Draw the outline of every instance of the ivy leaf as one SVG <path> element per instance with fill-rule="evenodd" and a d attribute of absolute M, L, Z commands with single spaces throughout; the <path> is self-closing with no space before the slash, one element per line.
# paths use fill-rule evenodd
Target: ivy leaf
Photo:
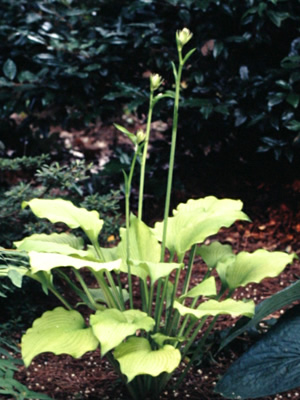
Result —
<path fill-rule="evenodd" d="M 39 318 L 34 321 L 32 328 L 28 329 L 22 338 L 21 349 L 22 347 L 22 355 L 25 365 L 28 366 L 36 355 L 45 352 L 51 352 L 55 354 L 68 354 L 77 359 L 87 352 L 95 350 L 99 343 L 92 331 L 92 328 L 86 326 L 84 319 L 79 312 L 73 310 L 69 311 L 59 307 L 51 311 L 46 312 Z"/>
<path fill-rule="evenodd" d="M 152 330 L 156 322 L 143 311 L 131 309 L 123 312 L 116 309 L 109 309 L 102 311 L 97 311 L 96 314 L 91 316 L 90 321 L 94 333 L 101 345 L 101 355 L 104 356 L 107 352 L 116 347 L 126 338 L 136 333 L 136 331 L 141 329 L 147 332 Z"/>
<path fill-rule="evenodd" d="M 114 357 L 120 364 L 120 368 L 122 373 L 127 376 L 129 382 L 133 380 L 136 376 L 146 374 L 156 377 L 157 376 L 164 372 L 171 373 L 180 365 L 181 355 L 179 350 L 170 345 L 166 345 L 157 350 L 152 350 L 150 344 L 146 338 L 138 337 L 130 337 L 127 341 L 119 345 L 114 352 Z"/>
<path fill-rule="evenodd" d="M 17 73 L 17 69 L 16 65 L 13 60 L 9 59 L 7 59 L 3 66 L 3 72 L 6 78 L 13 80 L 15 77 Z"/>

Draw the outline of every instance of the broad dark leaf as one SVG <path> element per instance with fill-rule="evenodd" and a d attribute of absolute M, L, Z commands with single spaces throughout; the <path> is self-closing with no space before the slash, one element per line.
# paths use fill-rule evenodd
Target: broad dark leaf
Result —
<path fill-rule="evenodd" d="M 277 394 L 300 386 L 300 366 L 299 362 L 300 354 L 300 316 L 298 307 L 298 315 L 284 318 L 280 321 L 265 335 L 233 364 L 217 384 L 215 391 L 230 399 L 250 399 Z"/>

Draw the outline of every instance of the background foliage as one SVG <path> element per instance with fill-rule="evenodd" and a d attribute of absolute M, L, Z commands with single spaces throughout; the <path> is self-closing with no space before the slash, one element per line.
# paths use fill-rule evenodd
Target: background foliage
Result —
<path fill-rule="evenodd" d="M 170 59 L 175 59 L 174 32 L 186 25 L 194 34 L 193 45 L 197 47 L 197 52 L 191 63 L 183 94 L 185 110 L 180 114 L 183 133 L 181 141 L 182 149 L 191 149 L 192 155 L 222 151 L 248 161 L 256 151 L 272 153 L 275 158 L 286 157 L 291 163 L 295 154 L 299 154 L 300 130 L 299 104 L 300 94 L 299 48 L 300 44 L 299 26 L 300 16 L 300 1 L 276 0 L 248 0 L 241 2 L 230 0 L 138 0 L 90 0 L 83 2 L 76 0 L 2 0 L 0 7 L 0 82 L 1 88 L 0 103 L 2 152 L 13 147 L 16 155 L 34 155 L 52 146 L 58 151 L 57 136 L 49 134 L 50 126 L 76 127 L 89 124 L 99 116 L 104 120 L 116 115 L 125 103 L 130 110 L 142 113 L 146 108 L 146 94 L 149 71 L 162 73 L 167 87 L 172 83 Z M 17 122 L 13 114 L 17 114 L 22 120 Z"/>
<path fill-rule="evenodd" d="M 113 189 L 104 179 L 100 179 L 99 175 L 91 172 L 91 165 L 87 165 L 81 160 L 74 160 L 65 165 L 57 162 L 50 163 L 47 155 L 40 156 L 15 158 L 11 160 L 0 158 L 1 185 L 0 190 L 0 246 L 11 248 L 13 242 L 22 238 L 24 234 L 45 233 L 50 233 L 54 230 L 60 230 L 59 226 L 54 227 L 49 221 L 36 219 L 28 209 L 21 209 L 22 202 L 27 201 L 35 197 L 44 198 L 55 198 L 60 197 L 71 200 L 79 206 L 98 211 L 105 223 L 102 230 L 100 240 L 103 244 L 117 239 L 119 227 L 122 223 L 120 208 L 120 190 Z"/>

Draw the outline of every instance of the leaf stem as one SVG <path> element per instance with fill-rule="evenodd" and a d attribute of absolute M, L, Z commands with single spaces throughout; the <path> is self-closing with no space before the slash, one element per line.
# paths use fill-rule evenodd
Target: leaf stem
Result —
<path fill-rule="evenodd" d="M 175 157 L 176 144 L 178 124 L 179 101 L 180 97 L 180 89 L 182 70 L 184 64 L 182 58 L 182 50 L 178 47 L 179 64 L 178 69 L 174 74 L 175 78 L 175 95 L 173 115 L 172 137 L 170 154 L 168 175 L 166 196 L 164 214 L 164 219 L 162 239 L 161 256 L 161 262 L 163 262 L 165 253 L 166 242 L 167 230 L 168 219 L 170 206 L 171 192 L 172 186 Z"/>
<path fill-rule="evenodd" d="M 53 287 L 48 287 L 48 288 L 61 302 L 68 310 L 73 310 L 72 306 L 69 304 L 67 300 L 63 298 L 57 290 Z"/>
<path fill-rule="evenodd" d="M 89 290 L 79 271 L 73 268 L 73 273 L 74 271 L 75 276 L 80 284 L 86 295 L 90 303 L 94 310 L 95 310 L 98 308 L 99 308 L 96 302 L 91 294 Z"/>
<path fill-rule="evenodd" d="M 138 152 L 138 147 L 135 151 L 131 165 L 129 176 L 124 173 L 125 179 L 125 206 L 126 228 L 126 253 L 128 273 L 129 300 L 130 304 L 130 308 L 133 308 L 133 294 L 132 281 L 130 261 L 130 239 L 129 235 L 130 221 L 130 200 L 131 186 L 133 174 L 137 158 Z"/>
<path fill-rule="evenodd" d="M 144 189 L 145 177 L 146 161 L 148 152 L 148 148 L 150 135 L 152 116 L 154 105 L 153 100 L 154 90 L 150 90 L 150 95 L 149 106 L 147 122 L 146 133 L 146 137 L 144 142 L 144 146 L 143 153 L 141 161 L 140 180 L 139 192 L 138 209 L 138 219 L 142 221 L 143 205 Z"/>
<path fill-rule="evenodd" d="M 190 252 L 188 266 L 184 282 L 182 293 L 182 295 L 185 295 L 188 291 L 190 281 L 192 272 L 195 255 L 196 254 L 197 244 L 194 244 L 192 247 Z M 183 303 L 184 305 L 184 302 Z"/>

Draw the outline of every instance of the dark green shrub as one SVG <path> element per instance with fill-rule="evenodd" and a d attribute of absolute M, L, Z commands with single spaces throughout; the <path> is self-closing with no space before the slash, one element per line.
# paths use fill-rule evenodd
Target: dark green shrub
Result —
<path fill-rule="evenodd" d="M 36 154 L 56 141 L 55 136 L 49 134 L 50 126 L 59 124 L 67 127 L 88 124 L 100 115 L 104 119 L 118 113 L 127 101 L 129 110 L 138 109 L 141 114 L 145 111 L 146 100 L 145 89 L 149 72 L 164 72 L 165 84 L 170 85 L 172 74 L 169 58 L 173 58 L 177 50 L 172 46 L 174 30 L 187 26 L 194 32 L 193 44 L 197 46 L 197 61 L 191 66 L 183 95 L 182 129 L 181 142 L 182 149 L 193 149 L 193 155 L 221 151 L 247 161 L 256 151 L 273 153 L 276 159 L 283 156 L 292 161 L 294 152 L 299 152 L 299 59 L 299 34 L 300 6 L 298 1 L 279 0 L 249 0 L 242 2 L 231 0 L 154 0 L 140 1 L 118 0 L 90 0 L 83 3 L 77 0 L 5 1 L 1 2 L 1 79 L 1 140 L 7 148 L 16 147 L 18 154 Z M 14 112 L 24 117 L 18 125 L 11 116 Z"/>

